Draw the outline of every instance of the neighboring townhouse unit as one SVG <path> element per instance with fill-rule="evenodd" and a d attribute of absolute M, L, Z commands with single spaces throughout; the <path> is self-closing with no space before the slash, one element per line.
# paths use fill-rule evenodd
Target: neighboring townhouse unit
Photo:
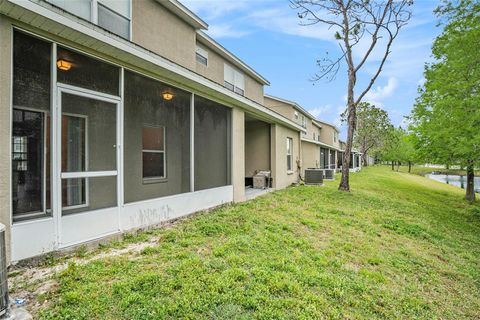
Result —
<path fill-rule="evenodd" d="M 291 117 L 287 118 L 264 106 L 263 88 L 268 81 L 204 33 L 208 25 L 176 0 L 0 0 L 0 223 L 7 225 L 8 261 L 16 261 L 139 228 L 143 228 L 226 203 L 245 200 L 252 177 L 260 171 L 271 171 L 270 185 L 276 190 L 298 182 L 303 126 Z"/>
<path fill-rule="evenodd" d="M 342 159 L 344 152 L 344 146 L 339 139 L 339 129 L 334 125 L 324 121 L 317 119 L 297 103 L 295 102 L 265 94 L 264 100 L 265 106 L 292 120 L 302 126 L 305 130 L 301 135 L 301 174 L 304 178 L 305 169 L 315 168 L 340 170 L 342 166 Z M 358 159 L 358 152 L 354 151 L 351 154 L 352 159 L 357 161 L 355 162 L 351 161 L 351 169 L 356 172 L 361 168 Z"/>
<path fill-rule="evenodd" d="M 352 151 L 350 155 L 350 169 L 355 172 L 361 170 L 362 163 L 361 160 L 361 155 L 362 155 L 358 150 L 352 149 Z M 346 144 L 344 141 L 340 141 L 340 145 L 341 155 L 343 156 L 345 148 L 346 148 Z"/>

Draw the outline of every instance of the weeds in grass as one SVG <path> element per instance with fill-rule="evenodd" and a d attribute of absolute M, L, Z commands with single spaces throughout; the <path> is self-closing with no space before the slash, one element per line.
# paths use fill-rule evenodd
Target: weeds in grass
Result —
<path fill-rule="evenodd" d="M 392 172 L 388 168 L 376 167 L 351 175 L 352 192 L 347 194 L 336 191 L 337 182 L 327 182 L 325 187 L 300 186 L 272 193 L 250 202 L 224 207 L 177 224 L 171 228 L 128 235 L 117 246 L 148 240 L 154 236 L 159 239 L 136 253 L 96 260 L 83 265 L 71 264 L 57 277 L 58 289 L 41 297 L 53 302 L 37 316 L 46 319 L 278 319 L 476 319 L 480 318 L 480 206 L 465 204 L 462 190 L 414 175 Z"/>

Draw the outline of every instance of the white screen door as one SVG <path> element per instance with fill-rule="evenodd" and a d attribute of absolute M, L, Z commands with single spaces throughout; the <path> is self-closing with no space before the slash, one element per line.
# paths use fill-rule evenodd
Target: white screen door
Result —
<path fill-rule="evenodd" d="M 120 150 L 119 119 L 119 99 L 87 90 L 65 85 L 59 85 L 57 100 L 58 110 L 55 117 L 56 125 L 57 156 L 56 168 L 59 173 L 56 190 L 57 198 L 57 217 L 59 240 L 60 247 L 72 245 L 102 237 L 119 231 L 119 202 L 118 198 Z"/>

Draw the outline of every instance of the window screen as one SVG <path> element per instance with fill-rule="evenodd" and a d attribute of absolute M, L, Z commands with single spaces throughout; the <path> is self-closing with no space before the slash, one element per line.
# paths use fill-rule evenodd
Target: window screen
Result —
<path fill-rule="evenodd" d="M 201 97 L 195 96 L 195 106 L 194 137 L 195 145 L 194 149 L 195 177 L 195 190 L 200 190 L 228 185 L 230 184 L 230 169 L 231 145 L 230 141 L 231 121 L 231 110 L 224 106 Z"/>
<path fill-rule="evenodd" d="M 154 127 L 144 126 L 142 129 L 142 140 L 143 148 L 142 146 L 143 174 L 143 178 L 165 178 L 166 165 L 165 162 L 166 159 L 165 154 L 165 127 Z"/>
<path fill-rule="evenodd" d="M 14 30 L 13 39 L 13 102 L 12 125 L 12 165 L 11 169 L 12 179 L 12 202 L 13 220 L 18 221 L 46 215 L 50 213 L 50 128 L 51 44 L 39 39 Z"/>
<path fill-rule="evenodd" d="M 46 0 L 56 6 L 61 8 L 77 16 L 87 20 L 91 20 L 91 4 L 92 0 Z"/>
<path fill-rule="evenodd" d="M 204 49 L 198 46 L 197 45 L 196 52 L 196 58 L 197 62 L 198 62 L 206 66 L 208 65 L 208 52 Z"/>
<path fill-rule="evenodd" d="M 126 71 L 125 75 L 124 126 L 124 160 L 125 202 L 131 202 L 178 194 L 190 191 L 190 114 L 191 94 L 135 73 Z M 172 92 L 173 96 L 172 100 L 164 100 L 162 94 L 166 91 Z"/>
<path fill-rule="evenodd" d="M 224 86 L 228 89 L 237 93 L 241 95 L 244 95 L 245 89 L 245 82 L 244 75 L 236 70 L 228 64 L 224 64 Z"/>
<path fill-rule="evenodd" d="M 72 68 L 65 70 L 57 69 L 57 78 L 58 82 L 72 85 L 113 95 L 118 96 L 119 94 L 119 81 L 120 69 L 117 67 L 99 60 L 87 56 L 59 46 L 57 53 L 57 62 L 62 60 L 70 63 Z"/>
<path fill-rule="evenodd" d="M 336 152 L 334 150 L 330 150 L 330 169 L 335 169 L 336 163 L 335 158 Z"/>
<path fill-rule="evenodd" d="M 103 28 L 109 31 L 126 39 L 130 39 L 130 20 L 105 6 L 101 4 L 98 4 L 98 25 Z"/>
<path fill-rule="evenodd" d="M 320 148 L 320 168 L 325 169 L 329 168 L 328 167 L 328 149 L 324 148 Z"/>

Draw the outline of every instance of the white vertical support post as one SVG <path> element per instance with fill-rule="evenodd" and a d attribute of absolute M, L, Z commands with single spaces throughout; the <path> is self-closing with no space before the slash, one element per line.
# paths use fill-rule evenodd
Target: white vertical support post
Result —
<path fill-rule="evenodd" d="M 61 99 L 57 87 L 57 68 L 56 64 L 57 56 L 57 47 L 56 43 L 52 43 L 51 64 L 51 152 L 51 198 L 51 205 L 55 234 L 55 248 L 60 247 L 61 237 L 61 216 L 62 212 L 61 197 L 61 105 Z"/>
<path fill-rule="evenodd" d="M 194 143 L 194 119 L 195 104 L 194 102 L 195 98 L 195 94 L 193 93 L 191 94 L 190 111 L 190 192 L 194 192 L 195 190 L 195 180 L 194 173 L 195 175 L 194 160 L 194 150 L 195 152 Z"/>
<path fill-rule="evenodd" d="M 121 218 L 122 208 L 124 204 L 124 153 L 123 149 L 124 143 L 124 81 L 124 69 L 123 66 L 120 70 L 119 88 L 120 102 L 117 109 L 117 175 L 117 193 L 118 225 L 118 229 L 122 230 L 121 222 Z"/>

